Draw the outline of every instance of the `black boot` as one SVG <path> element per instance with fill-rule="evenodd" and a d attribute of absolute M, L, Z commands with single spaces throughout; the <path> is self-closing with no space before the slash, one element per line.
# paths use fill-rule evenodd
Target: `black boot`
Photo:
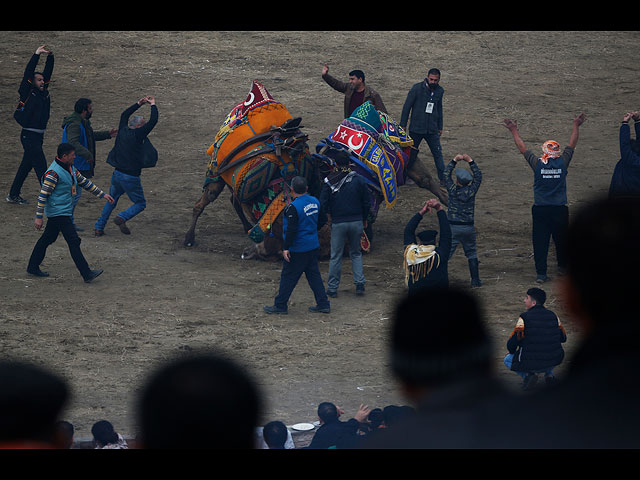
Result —
<path fill-rule="evenodd" d="M 468 261 L 471 278 L 471 287 L 480 287 L 482 284 L 479 277 L 479 262 L 477 258 L 469 259 Z"/>

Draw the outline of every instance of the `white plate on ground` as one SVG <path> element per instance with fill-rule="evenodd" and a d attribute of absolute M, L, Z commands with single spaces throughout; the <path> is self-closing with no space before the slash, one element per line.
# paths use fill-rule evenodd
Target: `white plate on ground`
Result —
<path fill-rule="evenodd" d="M 294 424 L 291 428 L 298 431 L 308 431 L 314 429 L 315 427 L 313 424 L 309 423 L 299 423 L 298 424 Z"/>

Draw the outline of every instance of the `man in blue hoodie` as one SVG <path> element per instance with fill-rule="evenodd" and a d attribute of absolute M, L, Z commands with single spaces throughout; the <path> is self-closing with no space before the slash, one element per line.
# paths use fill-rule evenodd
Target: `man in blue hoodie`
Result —
<path fill-rule="evenodd" d="M 318 254 L 320 245 L 317 232 L 320 213 L 320 203 L 318 199 L 308 194 L 307 180 L 303 177 L 297 176 L 291 182 L 293 202 L 284 210 L 284 232 L 283 255 L 284 260 L 278 295 L 275 298 L 273 306 L 264 306 L 264 312 L 271 314 L 288 314 L 288 300 L 303 272 L 315 296 L 316 305 L 308 308 L 312 312 L 330 313 L 330 305 L 318 266 Z"/>

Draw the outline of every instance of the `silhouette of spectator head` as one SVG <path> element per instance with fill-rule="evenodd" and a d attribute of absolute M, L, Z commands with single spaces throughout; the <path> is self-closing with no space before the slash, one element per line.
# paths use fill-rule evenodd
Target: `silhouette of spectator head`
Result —
<path fill-rule="evenodd" d="M 56 442 L 56 424 L 63 409 L 70 396 L 70 392 L 66 382 L 62 378 L 51 372 L 37 366 L 17 361 L 0 361 L 0 443 L 32 442 L 45 444 L 55 447 L 60 447 Z"/>
<path fill-rule="evenodd" d="M 263 426 L 263 438 L 265 442 L 270 449 L 284 449 L 288 436 L 286 425 L 280 421 L 272 421 Z"/>
<path fill-rule="evenodd" d="M 323 402 L 318 405 L 317 413 L 319 420 L 324 424 L 328 424 L 333 422 L 338 421 L 340 414 L 336 405 L 330 402 Z"/>
<path fill-rule="evenodd" d="M 375 408 L 370 411 L 368 416 L 368 420 L 372 429 L 376 429 L 381 427 L 385 425 L 384 421 L 384 417 L 383 410 L 379 408 Z"/>
<path fill-rule="evenodd" d="M 102 420 L 95 423 L 92 427 L 91 432 L 94 438 L 94 441 L 98 447 L 102 448 L 103 447 L 110 444 L 114 444 L 118 443 L 119 437 L 113 426 L 108 420 Z"/>
<path fill-rule="evenodd" d="M 68 449 L 72 448 L 74 441 L 74 434 L 75 430 L 73 424 L 68 421 L 61 420 L 56 423 L 56 433 L 58 441 L 60 448 Z"/>
<path fill-rule="evenodd" d="M 383 415 L 385 426 L 388 427 L 398 423 L 398 422 L 402 417 L 402 413 L 399 406 L 395 405 L 389 405 L 383 408 Z"/>
<path fill-rule="evenodd" d="M 560 279 L 559 285 L 571 317 L 575 320 L 585 332 L 591 333 L 601 327 L 614 328 L 628 328 L 624 325 L 635 321 L 637 286 L 633 279 L 640 267 L 640 255 L 636 252 L 640 241 L 640 198 L 627 197 L 612 199 L 599 198 L 590 202 L 574 213 L 568 228 L 567 239 L 567 275 Z"/>
<path fill-rule="evenodd" d="M 425 290 L 402 299 L 396 307 L 390 334 L 391 342 L 390 351 L 392 371 L 401 384 L 410 399 L 416 401 L 427 391 L 439 388 L 450 383 L 480 376 L 489 376 L 492 368 L 492 346 L 475 297 L 465 291 L 450 287 Z"/>
<path fill-rule="evenodd" d="M 167 448 L 207 448 L 250 449 L 255 447 L 255 431 L 261 406 L 261 398 L 256 385 L 246 371 L 233 361 L 221 355 L 212 353 L 202 353 L 169 362 L 152 374 L 141 394 L 138 405 L 139 438 L 141 447 L 146 449 Z"/>

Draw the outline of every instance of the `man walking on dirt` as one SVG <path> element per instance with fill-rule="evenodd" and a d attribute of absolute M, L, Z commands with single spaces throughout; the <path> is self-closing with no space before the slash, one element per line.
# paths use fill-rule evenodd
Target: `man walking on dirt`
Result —
<path fill-rule="evenodd" d="M 348 118 L 354 110 L 369 100 L 376 110 L 388 113 L 380 95 L 372 88 L 365 84 L 365 73 L 361 70 L 354 70 L 349 73 L 349 82 L 346 83 L 336 79 L 329 74 L 329 66 L 325 64 L 322 71 L 322 78 L 329 86 L 345 95 L 344 102 L 344 117 Z"/>
<path fill-rule="evenodd" d="M 109 203 L 113 203 L 114 199 L 80 174 L 73 165 L 75 157 L 75 150 L 73 146 L 67 143 L 61 143 L 58 147 L 56 159 L 52 163 L 44 175 L 42 186 L 38 199 L 38 203 L 34 225 L 37 230 L 43 229 L 43 214 L 47 216 L 47 222 L 44 232 L 35 245 L 27 267 L 27 273 L 40 277 L 48 277 L 49 273 L 41 271 L 40 265 L 45 256 L 48 246 L 54 243 L 61 232 L 68 245 L 72 258 L 84 281 L 88 283 L 101 274 L 103 270 L 91 270 L 80 248 L 81 240 L 76 231 L 71 220 L 73 208 L 73 197 L 78 188 L 83 188 L 100 198 L 105 198 Z"/>
<path fill-rule="evenodd" d="M 567 171 L 579 138 L 579 128 L 586 119 L 585 114 L 582 113 L 574 117 L 572 131 L 569 142 L 562 152 L 558 143 L 552 140 L 545 141 L 542 146 L 543 156 L 539 157 L 526 147 L 518 131 L 517 122 L 509 119 L 504 119 L 504 125 L 511 132 L 517 147 L 524 157 L 534 173 L 534 204 L 532 208 L 532 219 L 533 223 L 532 236 L 535 266 L 537 275 L 536 282 L 543 283 L 549 280 L 547 273 L 547 259 L 550 239 L 553 238 L 556 249 L 558 272 L 563 275 L 566 270 L 567 259 L 566 248 L 566 235 L 569 219 L 566 180 Z"/>
<path fill-rule="evenodd" d="M 93 105 L 91 100 L 86 98 L 79 98 L 74 105 L 74 112 L 64 118 L 62 125 L 63 132 L 62 137 L 62 142 L 72 144 L 76 150 L 76 156 L 74 161 L 74 165 L 81 175 L 89 179 L 93 177 L 95 169 L 96 153 L 96 142 L 113 138 L 117 133 L 117 129 L 114 128 L 109 130 L 95 132 L 90 121 L 93 111 Z M 80 198 L 82 190 L 80 189 L 74 199 L 74 210 Z M 74 221 L 74 225 L 77 231 L 83 231 L 80 227 L 76 226 Z"/>
<path fill-rule="evenodd" d="M 264 312 L 271 314 L 288 314 L 288 301 L 303 272 L 315 296 L 316 305 L 308 308 L 312 312 L 330 313 L 330 303 L 328 299 L 318 265 L 318 253 L 320 245 L 317 232 L 320 213 L 320 201 L 307 193 L 307 181 L 304 177 L 298 176 L 291 181 L 293 202 L 284 210 L 284 232 L 283 255 L 284 260 L 278 293 L 275 298 L 273 306 L 264 306 Z"/>
<path fill-rule="evenodd" d="M 115 167 L 111 181 L 110 194 L 115 200 L 113 204 L 106 204 L 100 217 L 95 224 L 95 236 L 102 236 L 107 222 L 120 197 L 126 193 L 133 203 L 130 207 L 117 215 L 114 222 L 125 235 L 131 233 L 126 223 L 146 208 L 146 202 L 140 178 L 142 168 L 144 168 L 145 143 L 149 141 L 147 137 L 158 121 L 158 110 L 156 106 L 154 97 L 146 96 L 122 112 L 115 144 L 108 156 L 107 163 Z M 141 116 L 132 114 L 143 105 L 148 103 L 151 107 L 151 114 L 148 122 Z"/>
<path fill-rule="evenodd" d="M 22 126 L 21 140 L 24 150 L 24 154 L 7 197 L 5 201 L 15 204 L 25 204 L 29 202 L 20 196 L 22 185 L 32 168 L 35 172 L 39 183 L 42 183 L 42 178 L 47 168 L 46 158 L 43 151 L 43 141 L 46 128 L 50 115 L 50 98 L 48 88 L 54 65 L 54 53 L 42 44 L 34 53 L 28 63 L 18 90 L 20 97 L 20 101 L 13 118 Z M 42 53 L 48 54 L 43 72 L 34 72 Z"/>

